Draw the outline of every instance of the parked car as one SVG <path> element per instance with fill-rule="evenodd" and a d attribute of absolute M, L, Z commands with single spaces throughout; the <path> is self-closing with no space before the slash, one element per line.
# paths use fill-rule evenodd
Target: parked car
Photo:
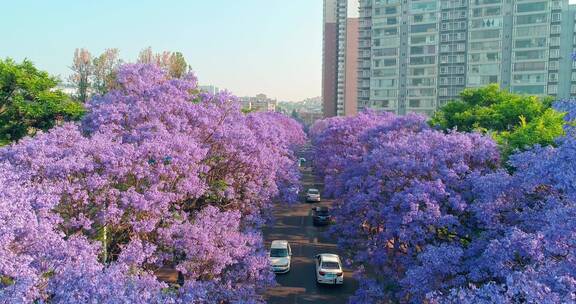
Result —
<path fill-rule="evenodd" d="M 290 245 L 289 245 L 288 241 L 284 240 L 274 240 L 271 245 L 269 255 L 269 259 L 272 269 L 276 273 L 286 273 L 290 271 L 291 262 L 291 258 L 292 254 Z"/>
<path fill-rule="evenodd" d="M 306 159 L 302 157 L 298 159 L 300 160 L 299 161 L 298 163 L 299 167 L 304 167 L 306 162 Z"/>
<path fill-rule="evenodd" d="M 327 207 L 319 206 L 317 207 L 313 207 L 312 210 L 313 224 L 316 225 L 326 225 L 330 224 L 332 218 Z"/>
<path fill-rule="evenodd" d="M 319 189 L 311 188 L 307 190 L 306 197 L 306 201 L 309 202 L 319 202 L 321 201 Z"/>
<path fill-rule="evenodd" d="M 316 273 L 316 277 L 317 283 L 324 284 L 332 284 L 337 285 L 343 284 L 344 275 L 341 262 L 339 256 L 335 254 L 322 253 L 315 256 Z"/>

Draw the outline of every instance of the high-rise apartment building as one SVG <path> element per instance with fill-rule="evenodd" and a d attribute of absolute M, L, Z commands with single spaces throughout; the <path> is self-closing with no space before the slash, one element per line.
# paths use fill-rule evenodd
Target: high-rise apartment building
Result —
<path fill-rule="evenodd" d="M 358 0 L 324 0 L 324 7 L 323 74 L 322 85 L 323 111 L 325 117 L 349 115 L 353 115 L 357 112 L 358 56 Z"/>
<path fill-rule="evenodd" d="M 358 91 L 358 109 L 373 108 L 398 113 L 417 112 L 429 115 L 446 102 L 455 99 L 464 88 L 484 86 L 491 83 L 497 83 L 513 92 L 520 93 L 566 97 L 576 92 L 572 82 L 576 78 L 570 56 L 575 47 L 574 30 L 575 9 L 565 0 L 360 0 Z"/>
<path fill-rule="evenodd" d="M 576 95 L 576 61 L 569 62 L 571 58 L 563 54 L 576 53 L 576 5 L 569 5 L 567 10 L 562 7 L 560 34 L 561 47 L 560 45 L 560 52 L 562 55 L 558 77 L 561 81 L 558 82 L 558 92 L 560 92 L 559 97 L 567 97 L 565 92 L 569 92 L 571 97 Z M 571 82 L 565 82 L 564 79 L 567 79 L 570 78 Z"/>

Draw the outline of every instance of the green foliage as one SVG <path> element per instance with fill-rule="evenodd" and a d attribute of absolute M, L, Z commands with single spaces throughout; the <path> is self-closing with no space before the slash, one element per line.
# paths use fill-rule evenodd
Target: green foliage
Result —
<path fill-rule="evenodd" d="M 552 97 L 541 98 L 534 96 L 514 94 L 504 90 L 500 90 L 496 83 L 482 88 L 464 90 L 460 95 L 460 100 L 450 102 L 443 107 L 432 117 L 430 124 L 445 130 L 457 129 L 459 131 L 470 132 L 477 131 L 491 134 L 500 145 L 505 161 L 516 149 L 523 150 L 536 144 L 545 145 L 553 145 L 555 138 L 564 134 L 564 114 L 551 109 Z"/>
<path fill-rule="evenodd" d="M 38 70 L 30 61 L 26 60 L 19 64 L 10 59 L 0 60 L 0 145 L 7 142 L 17 140 L 29 134 L 33 134 L 38 130 L 47 130 L 53 127 L 58 119 L 67 120 L 77 120 L 83 115 L 84 109 L 82 105 L 71 100 L 66 94 L 54 89 L 58 81 L 43 71 Z"/>
<path fill-rule="evenodd" d="M 254 109 L 243 108 L 242 110 L 241 108 L 241 112 L 244 114 L 247 114 L 252 113 L 257 111 Z"/>
<path fill-rule="evenodd" d="M 181 78 L 182 77 L 188 72 L 189 68 L 189 67 L 182 53 L 180 52 L 173 52 L 170 57 L 169 61 L 169 66 L 168 71 L 171 77 L 177 78 Z"/>
<path fill-rule="evenodd" d="M 0 277 L 0 286 L 9 286 L 14 284 L 15 283 L 14 279 L 8 276 L 3 275 L 1 276 Z"/>
<path fill-rule="evenodd" d="M 43 273 L 42 274 L 42 278 L 49 278 L 53 276 L 54 276 L 55 272 L 53 269 L 50 270 Z"/>

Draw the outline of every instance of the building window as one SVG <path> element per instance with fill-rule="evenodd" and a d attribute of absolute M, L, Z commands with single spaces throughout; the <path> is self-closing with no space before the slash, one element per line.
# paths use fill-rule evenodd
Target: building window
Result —
<path fill-rule="evenodd" d="M 560 46 L 560 37 L 551 37 L 550 40 L 550 45 L 553 46 Z"/>
<path fill-rule="evenodd" d="M 546 93 L 546 86 L 542 85 L 543 86 L 536 86 L 532 85 L 530 86 L 513 86 L 511 91 L 514 93 L 529 94 L 541 95 Z"/>
<path fill-rule="evenodd" d="M 557 92 L 558 86 L 556 85 L 549 85 L 548 88 L 548 93 L 551 94 L 557 94 Z"/>
<path fill-rule="evenodd" d="M 551 50 L 550 51 L 550 58 L 559 58 L 560 56 L 560 50 L 558 49 L 553 49 Z"/>
<path fill-rule="evenodd" d="M 546 62 L 520 62 L 514 64 L 514 71 L 541 71 L 546 68 Z M 554 69 L 552 67 L 552 62 L 550 62 L 550 69 Z"/>
<path fill-rule="evenodd" d="M 544 73 L 530 73 L 528 74 L 519 74 L 513 75 L 512 82 L 513 80 L 513 84 L 536 84 L 545 83 L 546 79 L 546 74 Z"/>
<path fill-rule="evenodd" d="M 558 70 L 559 66 L 559 62 L 557 61 L 550 61 L 549 64 L 549 69 L 552 70 Z"/>
<path fill-rule="evenodd" d="M 409 107 L 414 108 L 416 108 L 420 107 L 420 100 L 409 100 Z"/>
<path fill-rule="evenodd" d="M 542 23 L 547 23 L 549 14 L 545 13 L 544 13 L 539 14 L 521 15 L 516 17 L 516 25 L 528 25 Z"/>
<path fill-rule="evenodd" d="M 531 3 L 517 4 L 516 10 L 518 13 L 522 13 L 538 11 L 543 11 L 547 9 L 547 3 L 545 2 L 534 2 L 536 3 Z"/>

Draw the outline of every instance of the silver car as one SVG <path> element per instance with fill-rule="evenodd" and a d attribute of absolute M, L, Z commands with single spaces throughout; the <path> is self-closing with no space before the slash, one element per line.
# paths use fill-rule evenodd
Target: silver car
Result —
<path fill-rule="evenodd" d="M 321 201 L 319 189 L 311 188 L 307 190 L 306 197 L 306 201 L 309 202 L 319 202 Z"/>
<path fill-rule="evenodd" d="M 344 275 L 342 265 L 339 256 L 335 254 L 322 253 L 315 256 L 316 274 L 316 279 L 317 283 L 324 284 L 328 284 L 339 285 L 343 284 Z"/>
<path fill-rule="evenodd" d="M 269 255 L 269 259 L 272 269 L 276 273 L 286 273 L 290 271 L 292 251 L 288 241 L 284 240 L 274 240 L 271 245 Z"/>

